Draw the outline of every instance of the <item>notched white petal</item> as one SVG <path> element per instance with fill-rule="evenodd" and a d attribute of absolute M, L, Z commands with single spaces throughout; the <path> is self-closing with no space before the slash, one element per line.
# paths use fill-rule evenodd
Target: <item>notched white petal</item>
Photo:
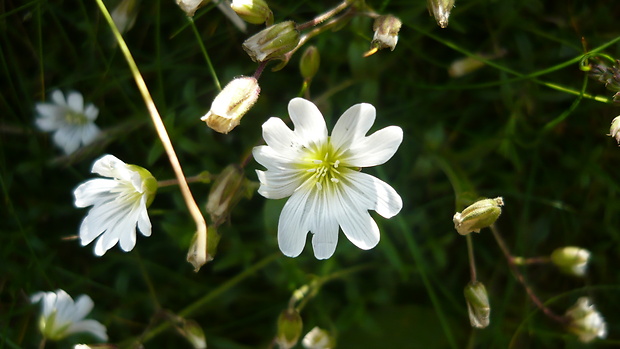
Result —
<path fill-rule="evenodd" d="M 294 132 L 310 146 L 322 144 L 327 140 L 327 130 L 324 118 L 318 108 L 313 103 L 302 98 L 294 98 L 289 102 L 288 109 L 290 117 L 294 124 Z"/>
<path fill-rule="evenodd" d="M 355 144 L 358 139 L 363 138 L 373 125 L 376 117 L 376 110 L 371 104 L 361 103 L 350 107 L 338 120 L 331 134 L 331 142 L 336 150 L 345 150 Z"/>
<path fill-rule="evenodd" d="M 374 133 L 367 137 L 358 140 L 349 150 L 346 160 L 351 166 L 362 167 L 370 167 L 380 165 L 386 162 L 395 154 L 403 140 L 403 132 L 401 128 L 397 126 L 389 126 Z"/>

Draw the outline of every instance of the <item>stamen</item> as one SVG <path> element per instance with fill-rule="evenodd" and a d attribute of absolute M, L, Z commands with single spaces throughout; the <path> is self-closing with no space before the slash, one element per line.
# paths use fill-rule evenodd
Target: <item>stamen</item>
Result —
<path fill-rule="evenodd" d="M 321 183 L 317 181 L 316 184 L 316 188 L 317 186 L 318 190 L 322 190 L 322 185 Z"/>
<path fill-rule="evenodd" d="M 319 165 L 317 164 L 321 164 L 324 162 L 321 160 L 312 160 L 313 163 Z"/>
<path fill-rule="evenodd" d="M 338 168 L 340 161 L 338 160 L 336 160 L 333 166 L 335 167 L 333 168 Z"/>
<path fill-rule="evenodd" d="M 339 179 L 333 177 L 330 179 L 332 183 L 339 183 Z"/>

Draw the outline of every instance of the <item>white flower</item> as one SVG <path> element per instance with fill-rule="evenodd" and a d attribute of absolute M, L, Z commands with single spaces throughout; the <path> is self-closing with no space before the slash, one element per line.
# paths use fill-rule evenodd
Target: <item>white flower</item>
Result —
<path fill-rule="evenodd" d="M 598 337 L 601 338 L 605 338 L 607 334 L 607 326 L 602 316 L 595 308 L 588 297 L 580 297 L 574 306 L 567 310 L 566 314 L 571 320 L 569 327 L 569 330 L 578 336 L 581 342 L 587 343 Z"/>
<path fill-rule="evenodd" d="M 129 251 L 134 248 L 136 241 L 136 224 L 143 236 L 151 236 L 151 224 L 146 210 L 154 197 L 157 187 L 156 179 L 146 169 L 133 165 L 129 165 L 111 155 L 106 155 L 94 162 L 92 172 L 111 179 L 92 179 L 78 186 L 74 192 L 76 207 L 84 207 L 93 206 L 83 221 L 80 228 L 80 239 L 83 246 L 88 244 L 98 237 L 94 251 L 97 256 L 102 256 L 108 250 L 118 243 L 123 251 Z"/>
<path fill-rule="evenodd" d="M 91 298 L 85 294 L 78 297 L 76 303 L 63 289 L 59 289 L 55 292 L 38 292 L 31 296 L 31 303 L 37 303 L 42 301 L 42 313 L 39 320 L 39 327 L 44 337 L 50 340 L 60 340 L 71 334 L 75 333 L 88 332 L 106 342 L 108 338 L 106 328 L 100 322 L 93 320 L 84 320 L 85 316 L 92 310 L 94 304 Z"/>
<path fill-rule="evenodd" d="M 53 141 L 58 146 L 68 155 L 76 151 L 80 146 L 84 146 L 93 142 L 97 137 L 101 131 L 93 122 L 98 117 L 99 110 L 92 104 L 84 105 L 84 101 L 82 95 L 78 92 L 69 92 L 66 99 L 61 91 L 56 90 L 51 93 L 51 102 L 47 103 L 37 103 L 35 107 L 38 114 L 35 123 L 42 131 L 49 132 L 53 132 Z"/>
<path fill-rule="evenodd" d="M 268 145 L 255 147 L 253 153 L 256 161 L 266 167 L 267 171 L 256 170 L 261 184 L 258 192 L 266 198 L 279 199 L 290 196 L 281 213 L 278 226 L 278 241 L 281 251 L 287 256 L 296 257 L 303 251 L 308 231 L 314 234 L 312 241 L 315 256 L 319 259 L 326 259 L 332 256 L 337 245 L 339 226 L 348 239 L 359 248 L 367 250 L 376 246 L 380 239 L 378 226 L 367 210 L 374 210 L 387 219 L 397 214 L 402 209 L 402 200 L 395 190 L 386 183 L 372 176 L 359 172 L 360 168 L 383 164 L 393 156 L 402 141 L 403 135 L 402 129 L 396 126 L 387 127 L 369 136 L 365 136 L 375 120 L 375 109 L 372 105 L 364 103 L 354 105 L 343 114 L 336 124 L 330 138 L 322 115 L 314 104 L 302 98 L 295 98 L 289 102 L 288 110 L 295 129 L 291 131 L 281 119 L 272 117 L 263 124 L 263 137 Z"/>

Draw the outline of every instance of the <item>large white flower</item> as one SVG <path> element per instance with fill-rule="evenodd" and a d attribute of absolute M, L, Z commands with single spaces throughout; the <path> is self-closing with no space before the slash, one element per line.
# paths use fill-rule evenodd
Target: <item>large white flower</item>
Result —
<path fill-rule="evenodd" d="M 63 149 L 66 154 L 70 154 L 76 151 L 80 146 L 84 146 L 93 142 L 97 137 L 101 131 L 93 122 L 98 117 L 99 109 L 92 104 L 84 105 L 84 99 L 80 93 L 74 91 L 69 93 L 66 99 L 61 91 L 57 90 L 52 92 L 50 97 L 52 102 L 44 103 L 37 103 L 35 107 L 38 114 L 35 123 L 42 131 L 53 132 L 53 140 L 56 145 Z"/>
<path fill-rule="evenodd" d="M 129 165 L 111 155 L 106 155 L 94 162 L 92 172 L 111 179 L 92 179 L 78 186 L 74 192 L 76 207 L 92 207 L 80 226 L 80 239 L 83 246 L 92 242 L 95 238 L 99 237 L 95 245 L 95 254 L 100 257 L 108 250 L 118 243 L 123 251 L 129 251 L 134 248 L 136 241 L 136 224 L 143 236 L 151 236 L 151 224 L 147 212 L 147 208 L 154 197 L 157 187 L 157 183 L 154 177 L 144 168 L 134 165 Z"/>
<path fill-rule="evenodd" d="M 42 302 L 42 312 L 39 321 L 39 326 L 44 337 L 50 340 L 59 340 L 74 333 L 88 332 L 106 342 L 108 338 L 105 326 L 95 320 L 83 320 L 86 316 L 93 308 L 94 304 L 91 298 L 86 295 L 79 296 L 75 302 L 64 290 L 59 289 L 55 292 L 37 292 L 31 296 L 31 302 L 34 303 Z"/>
<path fill-rule="evenodd" d="M 366 136 L 375 119 L 375 109 L 372 105 L 364 103 L 354 105 L 342 115 L 329 136 L 323 116 L 314 104 L 302 98 L 296 98 L 290 101 L 288 108 L 295 130 L 289 129 L 281 119 L 272 117 L 263 124 L 263 137 L 268 145 L 255 147 L 253 153 L 256 161 L 266 167 L 267 171 L 256 170 L 261 184 L 258 192 L 266 198 L 279 199 L 290 196 L 281 213 L 278 226 L 278 242 L 281 250 L 286 256 L 295 257 L 301 253 L 305 245 L 307 233 L 313 232 L 312 244 L 316 258 L 326 259 L 332 256 L 337 245 L 339 226 L 348 239 L 359 248 L 367 250 L 376 246 L 380 238 L 378 226 L 367 210 L 374 210 L 387 219 L 397 214 L 402 209 L 402 199 L 390 185 L 370 175 L 359 172 L 360 168 L 383 164 L 393 156 L 403 139 L 402 128 L 395 126 L 390 126 Z"/>

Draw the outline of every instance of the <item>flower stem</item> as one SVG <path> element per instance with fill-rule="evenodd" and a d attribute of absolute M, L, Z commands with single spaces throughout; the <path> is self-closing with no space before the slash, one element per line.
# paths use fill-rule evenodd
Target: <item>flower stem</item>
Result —
<path fill-rule="evenodd" d="M 139 70 L 129 50 L 127 45 L 115 24 L 111 16 L 102 0 L 96 0 L 99 7 L 102 13 L 109 25 L 129 66 L 133 76 L 151 117 L 157 133 L 163 145 L 176 176 L 179 183 L 180 189 L 190 214 L 195 221 L 197 232 L 197 249 L 195 261 L 195 269 L 196 273 L 207 260 L 206 252 L 207 250 L 207 227 L 206 222 L 193 196 L 185 179 L 182 168 L 164 124 Z"/>
<path fill-rule="evenodd" d="M 531 289 L 518 269 L 512 256 L 508 248 L 495 225 L 494 223 L 490 228 L 496 241 L 506 258 L 509 266 L 515 277 L 522 285 L 525 289 L 532 302 L 548 317 L 561 324 L 565 324 L 569 321 L 567 318 L 556 314 L 549 308 L 545 306 L 535 294 L 533 290 Z"/>
<path fill-rule="evenodd" d="M 328 19 L 334 16 L 349 6 L 353 2 L 350 0 L 346 0 L 334 8 L 324 13 L 305 23 L 300 24 L 295 28 L 299 31 L 301 31 L 311 27 L 314 27 Z"/>
<path fill-rule="evenodd" d="M 473 243 L 472 239 L 471 234 L 467 234 L 466 237 L 468 254 L 470 270 L 470 274 L 471 282 L 474 283 L 477 281 L 477 276 L 476 267 L 473 248 Z"/>
<path fill-rule="evenodd" d="M 46 337 L 43 336 L 40 343 L 39 344 L 38 349 L 44 349 L 46 344 Z"/>

